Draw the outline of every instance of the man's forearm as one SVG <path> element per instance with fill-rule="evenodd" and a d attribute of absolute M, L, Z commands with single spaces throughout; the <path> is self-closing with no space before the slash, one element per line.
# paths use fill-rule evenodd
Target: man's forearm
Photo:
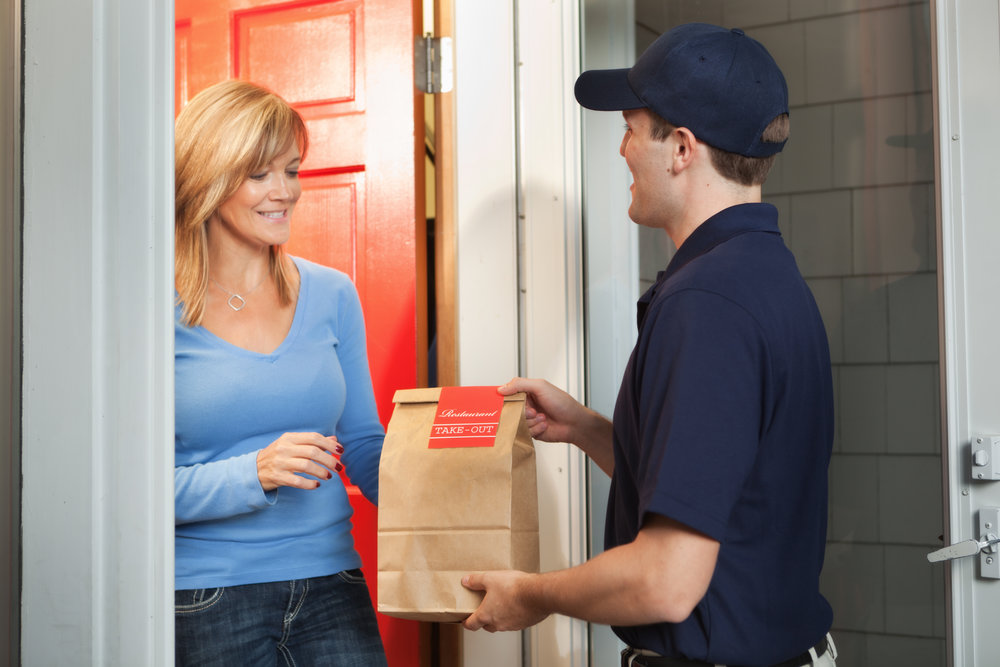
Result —
<path fill-rule="evenodd" d="M 626 626 L 663 622 L 679 622 L 687 618 L 706 592 L 713 572 L 718 550 L 718 542 L 660 517 L 652 527 L 645 528 L 633 543 L 609 550 L 576 567 L 527 577 L 518 582 L 518 594 L 527 606 L 545 614 L 557 613 L 597 623 Z"/>
<path fill-rule="evenodd" d="M 614 469 L 613 438 L 613 431 L 612 422 L 602 415 L 584 406 L 583 416 L 576 426 L 574 444 L 584 452 L 590 458 L 607 474 L 611 476 Z"/>

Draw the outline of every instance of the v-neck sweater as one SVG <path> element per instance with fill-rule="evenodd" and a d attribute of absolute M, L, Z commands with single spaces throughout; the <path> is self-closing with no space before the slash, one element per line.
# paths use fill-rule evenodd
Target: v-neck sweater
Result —
<path fill-rule="evenodd" d="M 345 273 L 293 257 L 301 279 L 292 324 L 283 342 L 270 354 L 254 352 L 229 343 L 203 327 L 182 325 L 180 304 L 175 313 L 175 571 L 176 589 L 209 588 L 322 576 L 361 566 L 351 535 L 352 508 L 344 485 L 337 474 L 312 491 L 285 486 L 265 493 L 257 476 L 257 453 L 286 432 L 312 432 L 335 436 L 345 450 L 341 458 L 350 479 L 370 501 L 377 503 L 379 461 L 384 432 L 377 413 L 368 364 L 364 323 L 357 291 Z"/>

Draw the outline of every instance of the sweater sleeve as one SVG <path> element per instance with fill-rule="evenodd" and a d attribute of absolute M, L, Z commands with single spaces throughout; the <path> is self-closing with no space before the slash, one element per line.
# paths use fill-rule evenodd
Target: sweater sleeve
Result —
<path fill-rule="evenodd" d="M 349 284 L 340 302 L 340 338 L 337 351 L 343 372 L 347 390 L 344 410 L 337 428 L 337 437 L 345 451 L 341 458 L 348 476 L 368 500 L 377 505 L 378 493 L 378 470 L 384 436 L 384 428 L 379 420 L 368 361 L 365 328 L 360 301 L 353 284 Z"/>
<path fill-rule="evenodd" d="M 277 491 L 265 492 L 261 487 L 257 473 L 256 459 L 257 451 L 208 463 L 175 467 L 175 524 L 224 518 L 255 511 L 274 504 L 277 497 Z"/>

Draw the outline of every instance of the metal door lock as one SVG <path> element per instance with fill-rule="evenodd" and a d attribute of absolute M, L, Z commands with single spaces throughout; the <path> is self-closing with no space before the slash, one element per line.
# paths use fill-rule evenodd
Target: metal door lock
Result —
<path fill-rule="evenodd" d="M 972 436 L 971 443 L 971 475 L 974 480 L 992 481 L 1000 479 L 1000 435 L 977 434 Z"/>
<path fill-rule="evenodd" d="M 926 556 L 929 562 L 938 562 L 976 555 L 980 554 L 980 574 L 984 578 L 1000 579 L 1000 555 L 998 555 L 998 544 L 1000 544 L 1000 508 L 982 508 L 979 512 L 979 526 L 981 538 L 965 540 L 930 553 Z"/>

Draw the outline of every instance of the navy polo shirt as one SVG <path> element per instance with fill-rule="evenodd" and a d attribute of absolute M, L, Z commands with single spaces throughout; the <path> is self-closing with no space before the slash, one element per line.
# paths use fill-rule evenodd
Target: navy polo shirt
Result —
<path fill-rule="evenodd" d="M 672 518 L 720 542 L 721 548 L 709 589 L 689 618 L 680 623 L 613 628 L 626 644 L 672 656 L 730 665 L 769 665 L 788 659 L 816 644 L 830 628 L 833 611 L 818 590 L 826 537 L 827 475 L 834 429 L 831 371 L 826 333 L 816 304 L 778 230 L 776 208 L 767 204 L 743 204 L 724 210 L 703 223 L 689 237 L 638 304 L 639 334 L 621 384 L 613 419 L 615 466 L 609 500 L 605 542 L 607 549 L 632 542 L 649 512 Z"/>

